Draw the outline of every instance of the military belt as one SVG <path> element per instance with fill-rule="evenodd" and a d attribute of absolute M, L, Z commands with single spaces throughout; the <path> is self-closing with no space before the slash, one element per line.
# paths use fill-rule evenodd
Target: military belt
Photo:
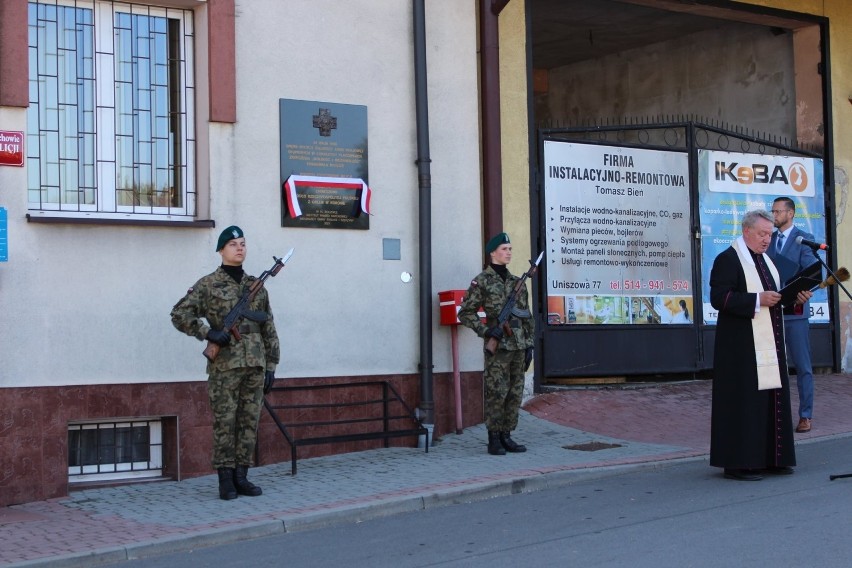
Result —
<path fill-rule="evenodd" d="M 241 334 L 260 333 L 260 326 L 255 323 L 242 323 L 238 328 L 239 333 Z"/>

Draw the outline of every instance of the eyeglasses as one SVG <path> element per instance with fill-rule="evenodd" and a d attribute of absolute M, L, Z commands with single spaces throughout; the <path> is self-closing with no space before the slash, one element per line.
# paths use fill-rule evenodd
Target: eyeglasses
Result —
<path fill-rule="evenodd" d="M 786 209 L 780 210 L 774 209 L 770 211 L 772 214 L 777 215 L 783 213 L 785 213 L 791 211 L 790 209 Z"/>

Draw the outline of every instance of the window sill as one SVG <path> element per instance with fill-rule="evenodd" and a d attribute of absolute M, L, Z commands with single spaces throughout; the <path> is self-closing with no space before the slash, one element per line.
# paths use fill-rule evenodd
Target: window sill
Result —
<path fill-rule="evenodd" d="M 124 219 L 89 217 L 64 217 L 44 215 L 35 215 L 27 213 L 26 218 L 28 223 L 59 224 L 111 225 L 140 226 L 158 226 L 194 228 L 211 228 L 215 227 L 215 220 L 203 220 L 181 221 L 174 220 L 152 219 L 128 218 Z"/>

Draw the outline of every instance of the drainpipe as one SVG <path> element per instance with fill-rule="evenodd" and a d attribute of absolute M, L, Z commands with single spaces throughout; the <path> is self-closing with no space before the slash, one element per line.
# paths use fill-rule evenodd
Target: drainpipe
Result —
<path fill-rule="evenodd" d="M 482 148 L 483 192 L 483 241 L 503 230 L 502 197 L 500 98 L 498 15 L 510 0 L 480 0 L 480 73 Z"/>
<path fill-rule="evenodd" d="M 420 373 L 421 395 L 420 403 L 421 417 L 425 425 L 434 425 L 435 409 L 433 390 L 432 329 L 433 324 L 432 311 L 431 229 L 431 183 L 427 86 L 425 15 L 425 0 L 413 0 L 414 59 L 417 147 L 417 160 L 419 199 L 419 281 L 420 291 L 419 302 L 420 324 Z"/>

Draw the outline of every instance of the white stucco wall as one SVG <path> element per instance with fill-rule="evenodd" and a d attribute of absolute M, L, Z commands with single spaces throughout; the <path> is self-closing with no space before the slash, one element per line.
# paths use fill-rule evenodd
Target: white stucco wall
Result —
<path fill-rule="evenodd" d="M 0 168 L 0 205 L 9 209 L 9 261 L 0 265 L 0 387 L 181 381 L 204 379 L 203 344 L 176 332 L 169 321 L 169 311 L 190 285 L 220 264 L 214 245 L 221 229 L 233 223 L 245 229 L 248 246 L 247 271 L 257 275 L 292 246 L 296 252 L 285 270 L 267 282 L 283 347 L 278 377 L 417 373 L 419 358 L 418 194 L 416 160 L 412 3 L 399 0 L 289 0 L 237 1 L 237 124 L 208 124 L 209 147 L 198 162 L 210 161 L 210 217 L 216 221 L 216 229 L 26 224 L 26 168 Z M 432 171 L 434 371 L 451 371 L 449 331 L 438 326 L 437 291 L 465 287 L 481 263 L 476 25 L 475 3 L 455 0 L 430 0 L 427 4 L 427 47 Z M 279 98 L 312 100 L 368 106 L 369 182 L 374 191 L 369 231 L 280 228 L 278 109 Z M 461 333 L 462 370 L 482 369 L 481 342 L 465 329 Z M 0 130 L 25 130 L 25 110 L 0 107 Z M 382 260 L 382 238 L 401 239 L 401 261 Z M 403 270 L 415 275 L 408 285 L 399 280 Z"/>

